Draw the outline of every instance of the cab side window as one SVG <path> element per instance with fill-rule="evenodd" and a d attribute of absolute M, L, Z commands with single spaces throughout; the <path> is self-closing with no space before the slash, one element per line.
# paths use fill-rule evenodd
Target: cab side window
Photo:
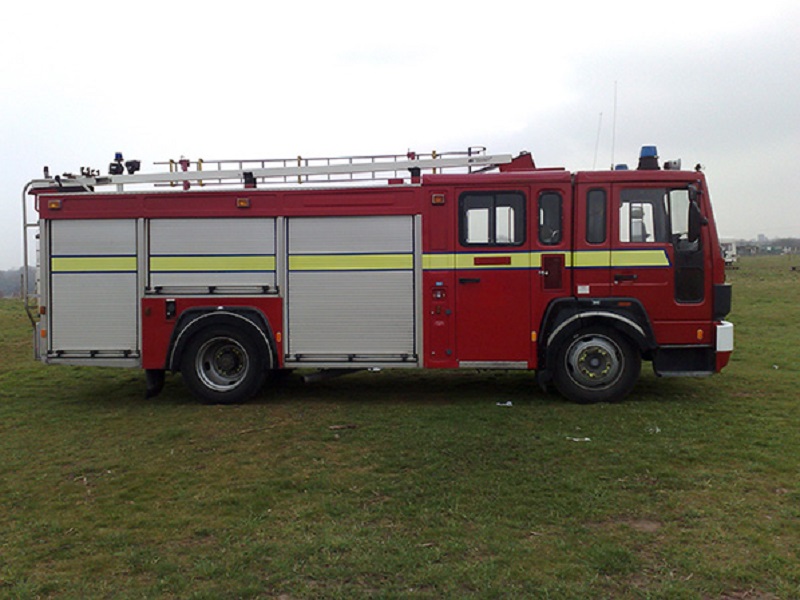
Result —
<path fill-rule="evenodd" d="M 606 242 L 606 223 L 607 199 L 605 190 L 601 189 L 593 189 L 588 191 L 586 199 L 586 242 L 592 244 L 601 244 Z"/>
<path fill-rule="evenodd" d="M 459 235 L 461 244 L 465 246 L 496 246 L 519 245 L 525 243 L 525 195 L 520 192 L 465 192 L 459 197 Z"/>
<path fill-rule="evenodd" d="M 554 192 L 542 192 L 539 196 L 538 204 L 539 214 L 539 219 L 538 236 L 540 244 L 545 245 L 556 245 L 561 242 L 563 233 L 562 216 L 562 198 L 560 193 Z"/>
<path fill-rule="evenodd" d="M 619 241 L 625 243 L 665 243 L 669 241 L 669 227 L 667 209 L 665 200 L 666 190 L 662 189 L 625 189 L 620 193 L 619 230 Z"/>

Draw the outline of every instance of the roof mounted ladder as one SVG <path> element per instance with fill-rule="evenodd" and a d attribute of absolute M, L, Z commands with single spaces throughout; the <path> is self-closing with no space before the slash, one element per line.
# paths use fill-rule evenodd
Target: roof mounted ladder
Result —
<path fill-rule="evenodd" d="M 195 160 L 182 159 L 154 163 L 170 167 L 168 173 L 144 173 L 101 176 L 64 177 L 60 179 L 36 180 L 32 187 L 52 187 L 59 185 L 80 186 L 91 192 L 97 186 L 115 185 L 120 192 L 125 185 L 150 184 L 157 186 L 182 186 L 186 190 L 192 185 L 218 185 L 254 187 L 259 184 L 272 185 L 290 185 L 367 184 L 378 181 L 416 177 L 423 173 L 458 172 L 467 173 L 483 171 L 512 161 L 511 154 L 487 155 L 485 147 L 470 147 L 467 151 L 420 154 L 411 152 L 401 155 L 371 155 L 305 158 L 301 156 L 283 159 L 229 160 Z"/>

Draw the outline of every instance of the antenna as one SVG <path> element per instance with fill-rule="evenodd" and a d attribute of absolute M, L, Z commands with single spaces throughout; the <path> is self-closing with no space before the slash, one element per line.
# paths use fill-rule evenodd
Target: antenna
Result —
<path fill-rule="evenodd" d="M 592 170 L 596 170 L 597 157 L 601 131 L 603 114 L 601 111 L 599 114 L 599 119 L 596 140 Z"/>
<path fill-rule="evenodd" d="M 614 96 L 612 126 L 612 134 L 611 157 L 611 169 L 614 170 L 615 150 L 616 124 L 617 116 L 617 82 L 615 79 L 614 86 Z"/>

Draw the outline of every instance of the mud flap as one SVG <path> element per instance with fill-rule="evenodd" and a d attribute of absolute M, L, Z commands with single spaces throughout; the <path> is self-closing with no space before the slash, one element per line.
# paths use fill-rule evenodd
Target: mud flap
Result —
<path fill-rule="evenodd" d="M 165 381 L 165 374 L 164 370 L 152 369 L 148 369 L 145 371 L 146 379 L 146 391 L 145 398 L 148 399 L 157 396 L 162 391 Z"/>

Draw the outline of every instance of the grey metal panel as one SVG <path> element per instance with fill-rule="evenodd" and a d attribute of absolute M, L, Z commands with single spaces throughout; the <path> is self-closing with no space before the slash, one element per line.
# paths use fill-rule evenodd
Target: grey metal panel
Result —
<path fill-rule="evenodd" d="M 412 271 L 289 272 L 289 298 L 288 319 L 290 332 L 288 350 L 289 354 L 367 354 L 371 355 L 390 354 L 414 354 L 414 312 L 413 291 L 414 277 Z"/>
<path fill-rule="evenodd" d="M 422 219 L 421 215 L 414 216 L 414 263 L 415 311 L 414 317 L 416 325 L 416 353 L 418 357 L 424 357 L 423 313 L 422 315 L 423 305 L 422 256 Z"/>
<path fill-rule="evenodd" d="M 64 354 L 59 356 L 48 356 L 46 362 L 50 364 L 59 364 L 79 366 L 107 367 L 124 368 L 140 368 L 142 362 L 140 357 L 124 358 L 126 357 L 117 357 L 110 355 L 95 355 L 90 357 L 75 355 Z"/>
<path fill-rule="evenodd" d="M 219 287 L 227 287 L 269 286 L 274 289 L 275 283 L 275 272 L 207 272 L 199 271 L 197 272 L 185 272 L 181 273 L 167 272 L 160 273 L 152 272 L 150 276 L 151 286 L 168 287 L 187 287 L 206 288 L 210 286 Z"/>
<path fill-rule="evenodd" d="M 527 369 L 529 364 L 525 361 L 459 361 L 459 368 L 476 369 L 504 369 L 508 370 L 515 369 Z"/>
<path fill-rule="evenodd" d="M 284 355 L 287 354 L 289 342 L 288 307 L 288 244 L 287 237 L 288 225 L 286 217 L 278 217 L 276 220 L 276 231 L 277 235 L 276 244 L 276 266 L 277 284 L 280 294 L 283 299 L 283 304 L 281 330 L 285 335 Z"/>
<path fill-rule="evenodd" d="M 48 264 L 50 304 L 47 311 L 50 322 L 49 351 L 110 351 L 134 353 L 138 351 L 138 279 L 136 270 L 121 272 L 105 272 L 96 258 L 86 259 L 81 271 L 59 271 L 51 269 L 50 260 L 42 261 Z M 107 220 L 85 220 L 53 221 L 49 223 L 50 257 L 97 257 L 101 258 L 132 257 L 137 256 L 137 233 L 136 220 L 111 219 Z"/>
<path fill-rule="evenodd" d="M 53 350 L 137 350 L 138 316 L 137 273 L 55 273 L 52 277 L 52 303 L 50 308 L 52 321 L 51 346 Z"/>
<path fill-rule="evenodd" d="M 403 356 L 414 357 L 416 353 L 415 272 L 409 260 L 409 268 L 385 270 L 359 269 L 357 259 L 352 270 L 326 270 L 323 260 L 319 271 L 291 270 L 291 257 L 296 255 L 405 254 L 414 257 L 414 221 L 412 216 L 357 216 L 349 217 L 289 218 L 287 227 L 288 239 L 286 245 L 289 257 L 287 288 L 287 353 L 291 355 L 307 355 L 315 361 L 355 355 L 380 363 L 382 359 L 391 362 L 403 361 Z M 419 268 L 419 257 L 412 262 Z"/>
<path fill-rule="evenodd" d="M 348 217 L 293 218 L 289 220 L 289 250 L 290 254 L 341 253 L 409 253 L 413 251 L 411 217 L 403 216 L 360 216 Z"/>
<path fill-rule="evenodd" d="M 194 218 L 192 219 L 154 219 L 150 221 L 150 252 L 154 255 L 228 255 L 275 254 L 275 220 L 271 218 Z"/>
<path fill-rule="evenodd" d="M 53 256 L 133 255 L 136 251 L 136 221 L 132 219 L 110 219 L 106 220 L 59 220 L 50 222 L 52 239 L 51 250 Z"/>
<path fill-rule="evenodd" d="M 275 256 L 275 219 L 271 218 L 196 218 L 192 219 L 155 219 L 150 222 L 149 250 L 152 257 L 165 256 L 175 257 L 206 256 L 212 257 L 225 256 Z M 235 266 L 219 271 L 211 270 L 207 271 L 189 270 L 178 272 L 150 271 L 150 285 L 164 287 L 184 287 L 267 286 L 274 288 L 276 284 L 275 271 L 237 271 Z"/>
<path fill-rule="evenodd" d="M 50 262 L 48 258 L 51 253 L 51 238 L 50 234 L 52 221 L 46 220 L 41 220 L 40 234 L 38 242 L 40 255 L 38 261 L 40 265 L 40 288 L 39 290 L 40 298 L 39 302 L 47 306 L 51 306 L 50 283 Z M 37 336 L 35 341 L 36 347 L 35 354 L 36 358 L 43 361 L 48 349 L 49 339 L 41 337 L 40 331 L 43 327 L 48 332 L 52 331 L 52 322 L 51 311 L 48 311 L 40 320 L 36 332 Z"/>
<path fill-rule="evenodd" d="M 146 284 L 144 273 L 149 253 L 149 243 L 147 225 L 147 220 L 140 218 L 136 220 L 137 252 L 137 266 L 140 276 L 138 280 L 137 293 L 140 298 L 144 295 Z"/>
<path fill-rule="evenodd" d="M 354 371 L 389 368 L 394 369 L 408 369 L 419 368 L 420 364 L 418 360 L 401 361 L 384 357 L 373 359 L 367 359 L 349 362 L 346 357 L 339 358 L 327 356 L 318 360 L 312 357 L 303 356 L 302 360 L 297 360 L 290 356 L 285 358 L 284 363 L 287 367 L 296 368 L 319 369 L 335 369 L 339 370 L 348 369 Z"/>

